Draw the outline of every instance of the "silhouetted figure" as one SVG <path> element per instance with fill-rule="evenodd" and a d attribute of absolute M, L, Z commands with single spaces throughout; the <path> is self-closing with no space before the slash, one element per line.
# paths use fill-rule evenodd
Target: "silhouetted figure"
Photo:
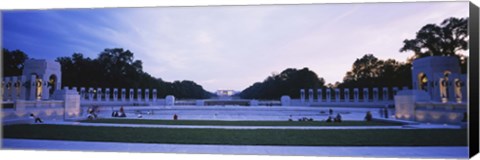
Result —
<path fill-rule="evenodd" d="M 384 110 L 384 114 L 385 118 L 386 118 L 390 117 L 388 115 L 388 108 L 385 108 Z"/>
<path fill-rule="evenodd" d="M 372 115 L 370 111 L 369 110 L 366 114 L 365 119 L 367 121 L 371 121 L 372 119 Z"/>
<path fill-rule="evenodd" d="M 332 122 L 332 117 L 330 115 L 326 121 L 327 122 Z"/>
<path fill-rule="evenodd" d="M 335 119 L 334 118 L 334 122 L 341 122 L 342 120 L 341 121 L 342 118 L 340 114 L 338 112 L 337 115 Z"/>
<path fill-rule="evenodd" d="M 177 120 L 178 119 L 178 115 L 174 114 L 173 119 L 173 120 Z"/>
<path fill-rule="evenodd" d="M 43 122 L 40 118 L 36 116 L 32 113 L 31 115 L 30 113 L 30 117 L 32 117 L 35 121 L 35 123 L 43 123 Z"/>
<path fill-rule="evenodd" d="M 329 114 L 332 115 L 333 114 L 333 110 L 331 109 L 329 109 Z"/>

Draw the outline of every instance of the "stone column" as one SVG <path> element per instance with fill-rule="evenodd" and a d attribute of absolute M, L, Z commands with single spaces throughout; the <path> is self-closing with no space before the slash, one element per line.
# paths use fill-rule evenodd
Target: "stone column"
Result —
<path fill-rule="evenodd" d="M 20 76 L 20 99 L 25 100 L 26 100 L 26 98 L 27 92 L 28 92 L 26 87 L 30 84 L 26 83 L 27 81 L 27 80 L 25 76 Z"/>
<path fill-rule="evenodd" d="M 139 101 L 140 102 L 142 98 L 142 91 L 139 87 L 137 90 L 137 101 Z"/>
<path fill-rule="evenodd" d="M 155 102 L 157 101 L 157 89 L 153 89 L 152 98 L 154 103 Z"/>
<path fill-rule="evenodd" d="M 98 101 L 102 101 L 102 96 L 103 96 L 102 92 L 102 88 L 97 88 L 96 96 L 96 100 Z"/>
<path fill-rule="evenodd" d="M 110 101 L 110 88 L 106 88 L 105 91 L 105 101 Z"/>
<path fill-rule="evenodd" d="M 373 100 L 374 102 L 378 102 L 379 95 L 379 91 L 378 88 L 373 88 Z"/>
<path fill-rule="evenodd" d="M 340 102 L 340 89 L 339 88 L 335 88 L 335 98 L 336 102 Z"/>
<path fill-rule="evenodd" d="M 88 95 L 89 101 L 93 101 L 94 93 L 94 89 L 93 88 L 89 88 L 88 93 Z"/>
<path fill-rule="evenodd" d="M 121 90 L 121 101 L 126 101 L 126 90 L 127 89 L 123 88 Z"/>
<path fill-rule="evenodd" d="M 387 87 L 383 87 L 383 101 L 388 101 L 389 97 L 388 92 L 388 88 Z"/>
<path fill-rule="evenodd" d="M 5 96 L 6 82 L 5 84 L 6 80 L 7 79 L 3 78 L 1 84 L 1 90 L 0 90 L 2 98 L 2 101 L 5 101 L 6 100 Z"/>
<path fill-rule="evenodd" d="M 37 98 L 36 90 L 37 88 L 36 75 L 31 75 L 30 80 L 30 85 L 31 85 L 30 87 L 29 100 L 36 100 Z"/>
<path fill-rule="evenodd" d="M 368 88 L 363 88 L 363 94 L 364 102 L 368 102 L 369 100 L 369 92 Z"/>
<path fill-rule="evenodd" d="M 331 102 L 331 88 L 327 88 L 326 91 L 326 100 L 327 102 Z"/>
<path fill-rule="evenodd" d="M 313 103 L 314 94 L 313 93 L 313 89 L 310 89 L 308 90 L 309 94 L 308 92 L 309 96 L 308 94 L 309 98 L 309 103 Z"/>
<path fill-rule="evenodd" d="M 284 106 L 290 106 L 291 99 L 290 96 L 284 95 L 281 97 L 281 105 Z"/>
<path fill-rule="evenodd" d="M 322 89 L 317 89 L 317 98 L 318 96 L 317 100 L 318 102 L 322 102 L 322 98 L 323 100 L 322 95 L 323 97 L 322 93 Z"/>
<path fill-rule="evenodd" d="M 17 85 L 17 77 L 11 77 L 11 85 L 12 83 L 11 88 L 11 97 L 12 101 L 14 101 L 17 99 L 17 95 L 20 93 L 17 93 L 17 87 L 20 87 L 18 86 Z"/>
<path fill-rule="evenodd" d="M 80 99 L 83 100 L 85 99 L 85 89 L 86 88 L 82 87 L 80 89 Z"/>
<path fill-rule="evenodd" d="M 354 102 L 359 102 L 359 89 L 358 88 L 354 88 Z"/>
<path fill-rule="evenodd" d="M 5 83 L 5 99 L 3 100 L 12 100 L 12 93 L 13 83 L 11 77 L 8 77 L 4 79 L 6 80 Z"/>
<path fill-rule="evenodd" d="M 165 99 L 166 105 L 169 106 L 174 106 L 175 104 L 175 97 L 172 95 L 167 95 Z"/>
<path fill-rule="evenodd" d="M 305 101 L 305 91 L 306 90 L 302 89 L 300 91 L 300 98 L 302 103 L 306 102 Z"/>
<path fill-rule="evenodd" d="M 146 102 L 149 102 L 150 101 L 149 96 L 150 96 L 149 91 L 149 89 L 145 89 L 145 93 L 144 98 Z"/>
<path fill-rule="evenodd" d="M 113 90 L 113 101 L 115 101 L 116 102 L 118 98 L 118 90 L 119 89 L 115 88 Z"/>
<path fill-rule="evenodd" d="M 129 101 L 133 101 L 134 99 L 134 91 L 131 87 L 129 90 Z"/>
<path fill-rule="evenodd" d="M 350 96 L 349 89 L 348 88 L 344 88 L 344 101 L 346 102 L 350 102 Z"/>
<path fill-rule="evenodd" d="M 49 92 L 48 83 L 49 78 L 45 75 L 41 76 L 43 77 L 42 82 L 43 83 L 42 86 L 42 90 L 41 95 L 42 93 L 41 97 L 43 97 L 40 99 L 45 100 L 49 99 L 50 96 Z"/>

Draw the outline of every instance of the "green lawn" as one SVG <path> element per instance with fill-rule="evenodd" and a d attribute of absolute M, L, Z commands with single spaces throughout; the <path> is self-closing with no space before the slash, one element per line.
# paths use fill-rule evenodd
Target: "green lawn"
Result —
<path fill-rule="evenodd" d="M 344 121 L 340 123 L 331 123 L 316 121 L 308 121 L 304 122 L 294 121 L 222 121 L 200 120 L 179 120 L 175 121 L 171 120 L 159 120 L 137 119 L 98 119 L 94 120 L 84 120 L 79 122 L 98 123 L 106 123 L 129 124 L 147 124 L 170 125 L 198 125 L 233 126 L 388 126 L 403 125 L 399 123 L 373 121 L 369 122 L 363 121 Z"/>
<path fill-rule="evenodd" d="M 4 138 L 11 138 L 46 139 L 59 140 L 101 141 L 118 142 L 160 143 L 185 144 L 215 144 L 238 145 L 283 145 L 306 146 L 467 146 L 467 130 L 437 129 L 374 129 L 352 130 L 292 130 L 270 129 L 243 130 L 227 129 L 182 129 L 160 128 L 139 128 L 117 127 L 95 127 L 89 126 L 55 125 L 38 124 L 36 125 L 18 125 L 4 126 Z"/>

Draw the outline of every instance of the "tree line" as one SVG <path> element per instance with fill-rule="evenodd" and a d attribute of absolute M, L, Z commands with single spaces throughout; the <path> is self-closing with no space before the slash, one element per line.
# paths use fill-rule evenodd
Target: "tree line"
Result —
<path fill-rule="evenodd" d="M 192 81 L 187 80 L 170 82 L 163 81 L 161 78 L 156 78 L 143 71 L 142 65 L 142 61 L 134 59 L 134 55 L 131 51 L 120 48 L 115 48 L 111 49 L 106 49 L 99 54 L 97 58 L 93 59 L 88 57 L 84 57 L 82 53 L 75 53 L 70 57 L 58 57 L 55 61 L 59 62 L 61 66 L 62 76 L 62 86 L 91 87 L 95 88 L 99 87 L 104 88 L 142 88 L 157 89 L 157 97 L 164 97 L 167 95 L 173 95 L 178 98 L 183 99 L 199 99 L 210 98 L 213 94 L 203 89 L 203 87 Z M 10 51 L 4 48 L 3 51 L 3 66 L 4 76 L 17 76 L 22 75 L 23 65 L 28 56 L 27 54 L 19 50 Z"/>
<path fill-rule="evenodd" d="M 459 59 L 462 73 L 467 73 L 467 67 L 468 57 L 464 55 L 459 54 L 460 51 L 468 49 L 467 45 L 468 43 L 468 18 L 458 18 L 452 17 L 446 19 L 439 24 L 427 24 L 418 31 L 414 39 L 404 39 L 402 48 L 400 48 L 400 52 L 414 51 L 414 55 L 409 58 L 406 62 L 401 62 L 391 59 L 383 60 L 379 59 L 372 54 L 368 54 L 356 59 L 352 65 L 352 69 L 346 72 L 342 82 L 330 83 L 326 85 L 322 77 L 317 77 L 317 74 L 307 68 L 299 70 L 291 68 L 287 69 L 280 74 L 267 77 L 264 81 L 255 83 L 244 90 L 239 94 L 241 98 L 268 99 L 278 99 L 283 95 L 288 95 L 294 98 L 300 97 L 300 88 L 306 91 L 311 88 L 315 90 L 321 88 L 361 88 L 384 87 L 412 87 L 411 78 L 412 80 L 411 69 L 413 60 L 430 56 L 454 56 Z"/>

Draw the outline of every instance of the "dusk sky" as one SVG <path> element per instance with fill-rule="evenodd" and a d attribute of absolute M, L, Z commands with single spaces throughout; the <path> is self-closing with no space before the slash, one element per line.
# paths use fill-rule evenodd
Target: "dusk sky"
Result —
<path fill-rule="evenodd" d="M 106 48 L 123 48 L 132 51 L 137 59 L 143 61 L 143 70 L 153 76 L 167 81 L 182 80 L 191 80 L 201 85 L 208 91 L 214 91 L 218 89 L 232 89 L 240 91 L 257 82 L 262 81 L 273 73 L 279 73 L 287 68 L 300 68 L 308 67 L 329 83 L 341 81 L 356 59 L 370 53 L 381 59 L 392 58 L 403 62 L 414 53 L 399 53 L 405 39 L 412 39 L 420 28 L 429 23 L 439 23 L 450 17 L 468 17 L 468 2 L 424 2 L 422 3 L 378 3 L 344 4 L 289 5 L 182 7 L 130 8 L 47 10 L 23 10 L 2 11 L 2 46 L 10 50 L 18 49 L 27 53 L 31 58 L 52 60 L 61 56 L 70 56 L 74 53 L 83 53 L 86 57 L 94 58 Z"/>

